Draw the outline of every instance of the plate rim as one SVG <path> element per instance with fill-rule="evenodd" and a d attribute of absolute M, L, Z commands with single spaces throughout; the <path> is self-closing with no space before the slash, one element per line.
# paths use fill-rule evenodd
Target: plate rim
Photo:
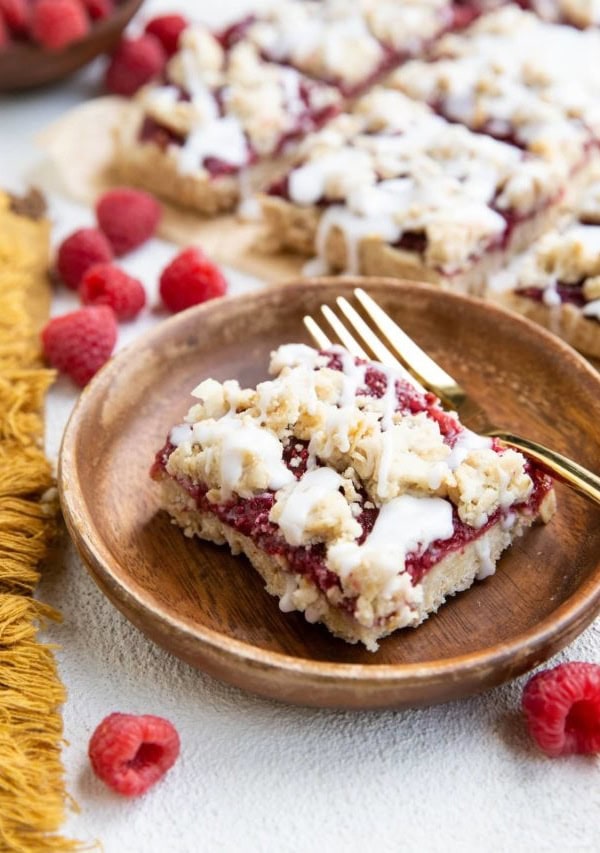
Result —
<path fill-rule="evenodd" d="M 491 670 L 518 659 L 515 676 L 527 669 L 543 646 L 550 640 L 560 649 L 589 625 L 600 611 L 600 561 L 577 589 L 559 607 L 529 630 L 512 636 L 508 640 L 457 656 L 419 662 L 384 664 L 332 662 L 286 654 L 260 647 L 204 625 L 182 620 L 162 610 L 153 610 L 125 579 L 116 577 L 110 568 L 117 560 L 105 549 L 84 499 L 77 500 L 75 454 L 77 439 L 77 425 L 81 415 L 101 391 L 108 379 L 130 355 L 132 351 L 144 348 L 195 313 L 200 318 L 224 302 L 215 300 L 191 308 L 172 316 L 146 331 L 117 353 L 98 373 L 83 391 L 68 420 L 60 448 L 57 480 L 62 510 L 68 530 L 89 573 L 114 606 L 119 606 L 103 586 L 109 586 L 113 594 L 127 599 L 127 609 L 156 618 L 179 634 L 192 636 L 213 651 L 262 669 L 295 673 L 299 671 L 323 683 L 338 681 L 356 682 L 358 674 L 362 686 L 385 684 L 396 687 L 420 681 L 425 674 L 430 682 L 461 672 L 467 673 L 478 670 L 484 662 Z M 368 289 L 369 285 L 410 291 L 427 289 L 433 293 L 441 292 L 435 285 L 383 277 L 327 276 L 308 279 L 294 279 L 280 285 L 226 297 L 227 304 L 253 302 L 258 298 L 267 299 L 274 290 L 302 291 L 308 288 L 361 286 Z M 600 385 L 600 377 L 581 355 L 547 330 L 497 304 L 462 294 L 444 291 L 444 295 L 460 303 L 476 304 L 485 310 L 503 315 L 541 338 L 587 373 L 589 378 Z M 85 536 L 92 530 L 97 531 L 95 540 Z"/>

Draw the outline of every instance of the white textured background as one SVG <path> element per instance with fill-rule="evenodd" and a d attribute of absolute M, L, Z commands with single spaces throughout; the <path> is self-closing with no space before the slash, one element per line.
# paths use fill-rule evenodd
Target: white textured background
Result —
<path fill-rule="evenodd" d="M 59 667 L 70 696 L 64 710 L 68 789 L 81 808 L 69 818 L 64 831 L 86 841 L 100 840 L 106 853 L 270 851 L 280 853 L 380 851 L 600 851 L 600 758 L 546 759 L 531 746 L 517 711 L 524 679 L 472 699 L 425 710 L 398 712 L 343 713 L 288 707 L 242 693 L 197 672 L 151 644 L 110 605 L 89 578 L 70 544 L 65 541 L 40 588 L 39 596 L 62 610 L 65 622 L 46 631 L 46 639 L 59 645 Z M 114 710 L 165 715 L 179 728 L 182 744 L 181 758 L 166 778 L 145 796 L 132 802 L 110 792 L 90 773 L 87 757 L 87 741 L 100 719 Z M 14 98 L 0 98 L 0 185 L 21 188 L 30 174 L 42 175 L 33 137 L 43 126 L 97 91 L 98 64 L 70 82 L 52 90 Z M 76 397 L 72 386 L 63 379 L 51 393 L 48 406 L 48 452 L 56 459 L 64 423 Z M 150 291 L 157 274 L 175 250 L 155 240 L 127 260 L 126 267 L 141 276 Z M 144 14 L 159 8 L 186 8 L 216 23 L 233 15 L 243 4 L 229 0 L 212 3 L 147 2 Z M 53 194 L 51 199 L 56 239 L 93 220 L 90 213 Z M 596 622 L 557 659 L 600 661 L 600 630 Z M 121 346 L 153 322 L 150 316 L 121 329 Z M 257 284 L 235 274 L 230 279 L 234 293 Z M 76 306 L 63 292 L 56 298 L 55 314 Z"/>

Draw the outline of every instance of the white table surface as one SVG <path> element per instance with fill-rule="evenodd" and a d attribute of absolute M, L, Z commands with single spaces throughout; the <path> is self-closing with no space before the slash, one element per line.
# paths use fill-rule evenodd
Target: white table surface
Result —
<path fill-rule="evenodd" d="M 532 748 L 518 712 L 524 678 L 475 698 L 434 708 L 401 712 L 334 712 L 292 707 L 248 695 L 198 672 L 156 647 L 116 611 L 92 582 L 67 540 L 40 586 L 39 597 L 63 611 L 64 623 L 46 629 L 45 639 L 60 646 L 57 657 L 69 698 L 64 708 L 65 738 L 64 759 L 68 789 L 81 808 L 66 820 L 65 834 L 90 842 L 100 840 L 106 853 L 253 851 L 401 851 L 600 851 L 600 759 L 577 757 L 551 761 Z M 145 796 L 131 801 L 112 793 L 91 773 L 87 757 L 88 738 L 103 716 L 113 711 L 164 715 L 177 726 L 182 742 L 181 757 L 165 779 Z M 98 64 L 54 89 L 0 100 L 0 186 L 22 189 L 30 175 L 44 175 L 33 137 L 49 122 L 98 91 Z M 63 427 L 77 395 L 69 381 L 60 379 L 48 397 L 47 452 L 56 460 Z M 124 263 L 144 280 L 155 299 L 152 282 L 175 248 L 154 240 Z M 90 212 L 51 192 L 50 198 L 55 240 L 93 220 Z M 214 22 L 233 15 L 242 3 L 224 0 L 214 5 L 182 2 L 148 2 L 145 10 L 187 8 Z M 597 622 L 555 660 L 600 660 L 600 630 Z M 121 346 L 155 321 L 149 314 L 121 330 Z M 52 312 L 61 313 L 77 304 L 61 290 L 56 297 Z M 235 274 L 230 276 L 232 293 L 260 285 Z"/>

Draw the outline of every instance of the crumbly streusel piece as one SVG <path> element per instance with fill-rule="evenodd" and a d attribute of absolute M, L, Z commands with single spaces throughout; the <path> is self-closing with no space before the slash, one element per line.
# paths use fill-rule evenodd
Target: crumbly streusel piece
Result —
<path fill-rule="evenodd" d="M 514 450 L 505 450 L 462 427 L 455 416 L 442 411 L 438 401 L 400 373 L 376 363 L 358 362 L 340 347 L 323 354 L 303 345 L 286 345 L 272 354 L 272 378 L 253 389 L 241 389 L 237 383 L 206 380 L 192 392 L 198 400 L 182 424 L 174 427 L 153 468 L 153 476 L 162 484 L 163 506 L 186 533 L 220 543 L 228 542 L 235 553 L 244 552 L 266 581 L 267 590 L 279 598 L 282 611 L 300 610 L 310 622 L 321 621 L 336 635 L 376 650 L 378 640 L 400 627 L 418 625 L 450 595 L 493 573 L 500 552 L 538 518 L 549 519 L 554 507 L 550 480 Z"/>

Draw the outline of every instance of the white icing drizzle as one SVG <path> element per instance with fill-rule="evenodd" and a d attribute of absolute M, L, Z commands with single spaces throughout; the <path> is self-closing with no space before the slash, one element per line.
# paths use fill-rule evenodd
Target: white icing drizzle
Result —
<path fill-rule="evenodd" d="M 191 442 L 192 438 L 192 426 L 189 424 L 181 424 L 173 427 L 169 435 L 169 441 L 174 447 L 178 447 L 186 442 Z"/>
<path fill-rule="evenodd" d="M 256 458 L 266 467 L 268 474 L 268 489 L 277 490 L 296 479 L 282 460 L 282 446 L 276 435 L 269 430 L 234 418 L 223 418 L 217 421 L 200 421 L 193 426 L 193 436 L 195 441 L 202 446 L 216 443 L 220 444 L 220 480 L 222 497 L 226 499 L 234 492 L 238 490 L 248 459 Z"/>
<path fill-rule="evenodd" d="M 583 311 L 584 316 L 600 320 L 600 299 L 596 299 L 589 302 L 584 306 Z"/>
<path fill-rule="evenodd" d="M 484 535 L 475 541 L 475 549 L 480 562 L 480 567 L 477 574 L 477 579 L 482 580 L 494 574 L 495 572 L 495 562 L 491 559 L 490 542 L 486 535 Z"/>
<path fill-rule="evenodd" d="M 387 577 L 385 593 L 392 595 L 400 583 L 399 575 L 403 572 L 407 554 L 425 551 L 434 541 L 449 539 L 454 533 L 452 504 L 448 501 L 438 497 L 417 497 L 409 495 L 402 495 L 383 505 L 371 532 L 363 544 L 359 545 L 354 542 L 344 542 L 331 546 L 328 551 L 327 562 L 344 579 L 365 560 L 376 564 L 379 571 Z"/>
<path fill-rule="evenodd" d="M 278 374 L 286 367 L 292 368 L 300 365 L 313 370 L 317 365 L 319 354 L 317 350 L 305 344 L 286 344 L 281 346 L 275 351 L 271 353 L 271 358 L 269 370 L 270 374 Z"/>
<path fill-rule="evenodd" d="M 182 146 L 176 149 L 176 153 L 179 171 L 185 175 L 197 172 L 207 158 L 212 157 L 217 158 L 231 165 L 241 167 L 247 162 L 249 152 L 246 138 L 238 120 L 232 117 L 225 117 L 194 129 L 190 133 Z"/>
<path fill-rule="evenodd" d="M 492 439 L 488 437 L 479 435 L 468 429 L 464 428 L 462 432 L 458 435 L 450 454 L 445 461 L 445 463 L 451 471 L 454 471 L 465 459 L 471 451 L 476 450 L 488 449 L 492 447 Z"/>
<path fill-rule="evenodd" d="M 337 347 L 332 350 L 339 355 L 342 366 L 343 383 L 342 394 L 340 401 L 341 407 L 354 405 L 358 390 L 364 386 L 366 369 L 368 365 L 358 365 L 353 357 L 346 349 Z"/>
<path fill-rule="evenodd" d="M 286 541 L 293 546 L 299 546 L 304 543 L 307 520 L 317 504 L 339 489 L 343 481 L 341 476 L 331 468 L 322 467 L 306 473 L 298 482 L 293 484 L 277 495 L 277 502 L 283 505 L 283 509 L 280 514 L 277 522 L 285 537 Z"/>

